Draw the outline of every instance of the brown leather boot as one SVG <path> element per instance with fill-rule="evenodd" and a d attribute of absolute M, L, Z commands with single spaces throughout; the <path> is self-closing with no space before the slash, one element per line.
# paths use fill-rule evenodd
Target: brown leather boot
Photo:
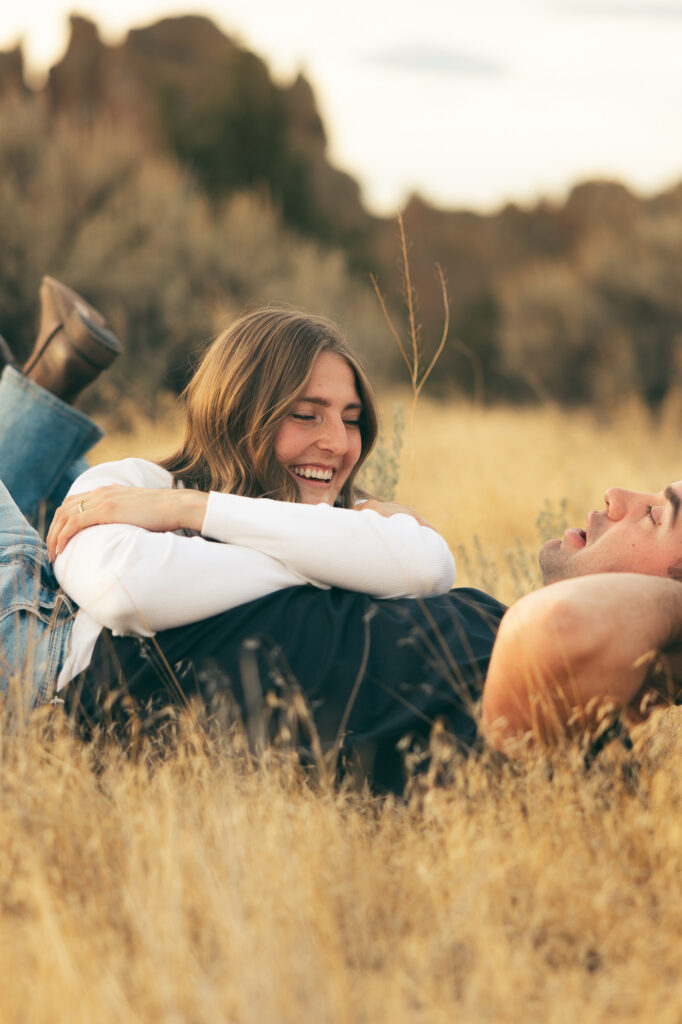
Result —
<path fill-rule="evenodd" d="M 45 316 L 45 305 L 52 306 L 62 310 L 63 315 L 67 316 L 67 311 L 74 307 L 87 318 L 91 320 L 98 326 L 106 326 L 106 321 L 103 315 L 73 290 L 50 276 L 46 275 L 42 280 L 40 292 L 41 306 L 41 313 Z"/>
<path fill-rule="evenodd" d="M 51 277 L 44 277 L 40 289 L 41 317 L 39 331 L 33 351 L 23 368 L 25 375 L 66 402 L 71 404 L 81 391 L 115 360 L 123 349 L 113 333 L 104 326 L 106 320 L 76 293 Z"/>

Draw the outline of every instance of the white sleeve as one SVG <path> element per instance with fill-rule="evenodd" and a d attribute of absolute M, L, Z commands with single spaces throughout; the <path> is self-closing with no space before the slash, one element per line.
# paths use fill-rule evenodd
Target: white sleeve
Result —
<path fill-rule="evenodd" d="M 323 588 L 335 586 L 362 592 L 374 597 L 427 596 L 449 590 L 454 578 L 454 562 L 445 542 L 435 531 L 419 525 L 411 516 L 399 514 L 388 518 L 369 510 L 364 512 L 211 493 L 201 537 L 152 532 L 124 524 L 94 526 L 75 535 L 55 563 L 55 573 L 64 590 L 98 622 L 118 633 L 149 634 L 203 619 L 287 587 L 307 583 Z M 71 495 L 110 484 L 145 487 L 171 487 L 170 473 L 141 459 L 128 459 L 91 468 L 72 485 Z"/>
<path fill-rule="evenodd" d="M 125 523 L 90 527 L 73 537 L 56 561 L 54 568 L 58 581 L 71 598 L 94 619 L 114 632 L 146 635 L 206 618 L 287 587 L 305 584 L 305 579 L 268 554 L 239 545 L 217 543 L 198 536 L 190 537 L 173 533 L 155 533 Z M 170 486 L 170 475 L 160 468 L 142 460 L 129 459 L 92 468 L 78 478 L 69 493 L 79 493 L 113 483 L 132 486 L 157 487 Z"/>
<path fill-rule="evenodd" d="M 455 575 L 454 559 L 444 539 L 433 529 L 420 525 L 413 516 L 401 513 L 386 517 L 372 510 L 361 511 L 336 508 L 324 503 L 313 505 L 290 503 L 211 492 L 202 529 L 202 535 L 263 552 L 284 563 L 310 583 L 360 591 L 377 598 L 424 597 L 447 592 L 453 586 Z"/>

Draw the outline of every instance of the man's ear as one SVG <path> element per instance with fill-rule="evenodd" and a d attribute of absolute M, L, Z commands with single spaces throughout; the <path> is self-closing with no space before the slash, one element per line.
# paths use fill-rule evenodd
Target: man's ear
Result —
<path fill-rule="evenodd" d="M 667 570 L 668 576 L 678 581 L 682 582 L 682 558 L 669 566 Z"/>

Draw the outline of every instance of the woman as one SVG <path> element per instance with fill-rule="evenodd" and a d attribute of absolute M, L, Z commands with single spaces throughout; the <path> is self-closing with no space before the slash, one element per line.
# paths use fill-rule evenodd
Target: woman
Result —
<path fill-rule="evenodd" d="M 214 341 L 186 390 L 186 437 L 180 449 L 159 467 L 138 458 L 96 467 L 83 474 L 54 518 L 48 537 L 48 550 L 63 588 L 79 606 L 71 657 L 60 678 L 62 683 L 86 667 L 102 625 L 117 633 L 150 634 L 209 617 L 285 587 L 306 584 L 359 591 L 378 598 L 425 597 L 448 591 L 454 579 L 454 561 L 443 539 L 404 508 L 366 500 L 360 505 L 355 477 L 376 440 L 377 420 L 373 395 L 361 367 L 334 325 L 320 318 L 279 309 L 265 309 L 242 317 Z"/>
<path fill-rule="evenodd" d="M 244 641 L 257 639 L 254 665 L 259 685 L 276 686 L 293 675 L 316 710 L 316 724 L 323 743 L 332 743 L 340 732 L 353 731 L 348 749 L 374 747 L 375 769 L 395 788 L 395 740 L 409 729 L 423 732 L 436 713 L 459 717 L 469 740 L 475 731 L 454 683 L 481 685 L 501 607 L 490 599 L 464 594 L 421 606 L 414 600 L 448 592 L 455 568 L 445 542 L 414 514 L 401 507 L 361 498 L 354 479 L 376 438 L 375 404 L 363 371 L 336 328 L 320 318 L 269 308 L 245 316 L 214 341 L 186 391 L 187 429 L 182 448 L 160 466 L 135 459 L 93 468 L 79 478 L 52 524 L 47 543 L 58 578 L 79 609 L 56 685 L 97 719 L 104 704 L 102 692 L 123 674 L 135 697 L 166 700 L 181 673 L 183 693 L 200 688 L 211 665 L 211 685 L 228 686 L 243 711 L 251 704 L 245 691 Z"/>

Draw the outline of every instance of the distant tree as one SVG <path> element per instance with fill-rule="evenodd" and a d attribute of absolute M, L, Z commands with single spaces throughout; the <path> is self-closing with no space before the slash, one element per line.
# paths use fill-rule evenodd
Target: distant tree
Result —
<path fill-rule="evenodd" d="M 500 335 L 504 371 L 510 378 L 525 386 L 527 395 L 542 400 L 549 399 L 564 403 L 578 403 L 592 400 L 592 381 L 599 340 L 604 327 L 604 310 L 599 298 L 569 264 L 541 263 L 506 280 L 500 289 L 502 320 Z"/>
<path fill-rule="evenodd" d="M 245 188 L 267 191 L 288 222 L 300 228 L 310 229 L 313 223 L 313 204 L 308 175 L 304 162 L 292 152 L 288 141 L 286 111 L 281 91 L 274 86 L 262 61 L 246 51 L 236 50 L 215 78 L 215 85 L 209 94 L 198 96 L 187 93 L 180 81 L 164 83 L 159 92 L 159 106 L 162 131 L 172 150 L 193 172 L 212 198 L 220 198 Z"/>
<path fill-rule="evenodd" d="M 639 395 L 653 412 L 659 410 L 671 388 L 680 383 L 680 342 L 682 338 L 682 202 L 678 213 L 669 204 L 663 212 L 654 205 L 642 207 L 638 216 L 619 232 L 615 227 L 586 236 L 570 261 L 544 261 L 505 280 L 500 289 L 502 323 L 500 334 L 503 364 L 510 376 L 525 380 L 531 392 L 562 402 L 610 401 L 627 393 Z"/>
<path fill-rule="evenodd" d="M 162 388 L 182 388 L 191 370 L 194 354 L 227 317 L 240 313 L 245 306 L 279 300 L 319 312 L 343 323 L 353 341 L 376 370 L 382 366 L 378 340 L 385 335 L 381 313 L 369 285 L 350 276 L 343 253 L 298 236 L 283 224 L 279 210 L 258 191 L 240 191 L 213 205 L 176 159 L 149 152 L 139 133 L 127 127 L 85 128 L 80 120 L 52 119 L 36 101 L 13 101 L 0 105 L 0 220 L 3 242 L 0 246 L 0 330 L 23 360 L 33 339 L 38 283 L 45 272 L 62 279 L 103 309 L 127 347 L 124 355 L 88 394 L 93 407 L 124 415 L 134 403 L 152 403 Z"/>

